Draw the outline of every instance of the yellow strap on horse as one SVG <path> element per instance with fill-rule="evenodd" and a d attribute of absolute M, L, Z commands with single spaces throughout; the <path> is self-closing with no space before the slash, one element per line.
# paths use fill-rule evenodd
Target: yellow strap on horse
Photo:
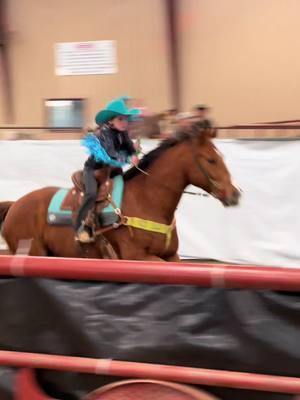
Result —
<path fill-rule="evenodd" d="M 149 220 L 142 219 L 137 217 L 124 217 L 124 225 L 144 230 L 157 233 L 165 234 L 166 236 L 166 249 L 169 247 L 172 236 L 172 231 L 174 230 L 175 224 L 175 218 L 170 226 L 165 224 L 159 223 Z"/>

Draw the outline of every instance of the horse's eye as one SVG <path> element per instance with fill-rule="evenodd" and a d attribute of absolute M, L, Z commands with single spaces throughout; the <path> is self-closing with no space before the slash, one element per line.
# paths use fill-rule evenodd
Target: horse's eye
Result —
<path fill-rule="evenodd" d="M 207 162 L 212 165 L 216 164 L 216 161 L 213 159 L 208 159 Z"/>

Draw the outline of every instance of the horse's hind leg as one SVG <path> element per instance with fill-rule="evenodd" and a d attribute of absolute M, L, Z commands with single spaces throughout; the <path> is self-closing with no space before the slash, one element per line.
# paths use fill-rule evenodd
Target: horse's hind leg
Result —
<path fill-rule="evenodd" d="M 48 256 L 48 251 L 45 245 L 42 240 L 43 239 L 37 238 L 33 238 L 35 239 L 32 239 L 28 254 L 28 255 L 35 256 Z"/>
<path fill-rule="evenodd" d="M 48 256 L 48 252 L 47 249 L 40 238 L 33 238 L 31 239 L 22 239 L 18 241 L 16 249 L 13 249 L 13 253 L 19 255 L 40 256 Z"/>

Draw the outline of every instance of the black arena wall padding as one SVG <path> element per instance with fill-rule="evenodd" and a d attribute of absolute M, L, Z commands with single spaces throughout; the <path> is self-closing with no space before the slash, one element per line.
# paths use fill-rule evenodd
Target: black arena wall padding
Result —
<path fill-rule="evenodd" d="M 300 297 L 298 293 L 240 290 L 206 289 L 190 286 L 106 283 L 20 278 L 1 278 L 0 283 L 0 349 L 8 350 L 133 361 L 228 370 L 300 377 Z M 41 385 L 48 394 L 65 400 L 77 399 L 96 388 L 119 378 L 39 370 L 37 375 Z M 204 388 L 224 400 L 277 400 L 293 399 L 288 395 L 208 387 Z M 0 367 L 0 400 L 12 399 L 15 370 Z"/>

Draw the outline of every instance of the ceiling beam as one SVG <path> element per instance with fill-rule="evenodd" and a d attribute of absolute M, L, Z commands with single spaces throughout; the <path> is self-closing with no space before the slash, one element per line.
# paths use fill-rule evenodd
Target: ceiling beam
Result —
<path fill-rule="evenodd" d="M 9 58 L 9 46 L 7 26 L 7 13 L 6 15 L 7 8 L 7 4 L 6 0 L 0 0 L 0 66 L 2 78 L 0 89 L 4 91 L 5 123 L 14 123 L 14 109 L 13 105 L 12 84 L 10 65 Z"/>
<path fill-rule="evenodd" d="M 168 38 L 169 56 L 169 65 L 170 77 L 171 93 L 172 107 L 175 108 L 180 109 L 181 104 L 180 83 L 180 71 L 179 56 L 178 33 L 178 26 L 177 22 L 178 10 L 178 0 L 165 0 L 166 8 L 166 20 Z"/>

